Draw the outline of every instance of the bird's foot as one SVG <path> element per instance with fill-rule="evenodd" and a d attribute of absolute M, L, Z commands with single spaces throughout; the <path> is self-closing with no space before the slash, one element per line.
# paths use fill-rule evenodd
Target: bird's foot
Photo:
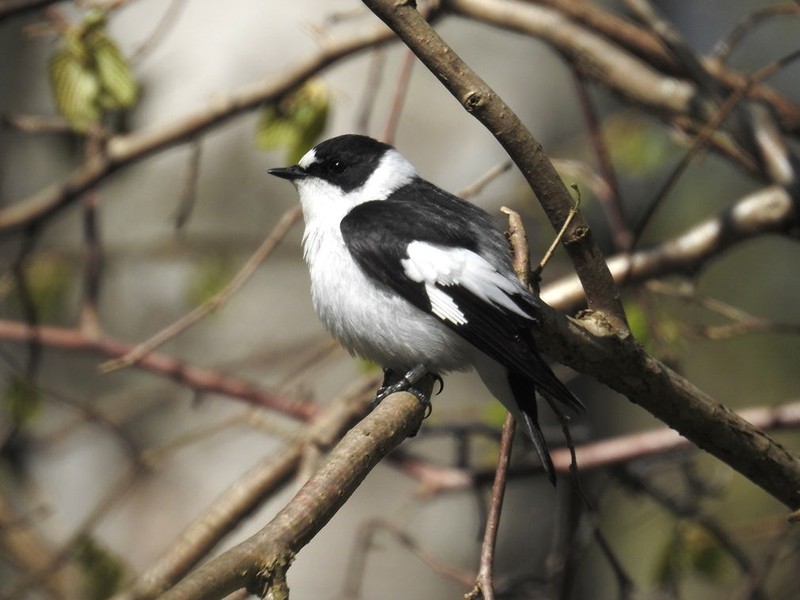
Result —
<path fill-rule="evenodd" d="M 428 373 L 427 369 L 424 365 L 420 364 L 410 370 L 403 376 L 397 379 L 397 374 L 389 369 L 385 369 L 383 383 L 372 402 L 373 407 L 377 405 L 390 395 L 397 392 L 405 391 L 415 396 L 426 407 L 425 418 L 429 416 L 432 410 L 432 406 L 430 400 L 430 394 L 416 387 L 415 384 L 427 375 L 430 375 L 435 381 L 439 383 L 439 389 L 436 393 L 440 393 L 443 388 L 443 382 L 441 377 L 436 374 Z"/>

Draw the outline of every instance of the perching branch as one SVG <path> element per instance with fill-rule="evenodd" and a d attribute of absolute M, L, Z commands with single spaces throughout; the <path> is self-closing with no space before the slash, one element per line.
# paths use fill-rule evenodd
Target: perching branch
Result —
<path fill-rule="evenodd" d="M 367 413 L 368 397 L 379 382 L 373 377 L 360 382 L 358 388 L 331 403 L 311 421 L 301 434 L 284 449 L 263 459 L 224 491 L 207 509 L 187 526 L 157 561 L 145 570 L 128 590 L 115 596 L 113 600 L 143 600 L 157 597 L 183 577 L 248 515 L 253 513 L 266 499 L 272 496 L 295 476 L 309 446 L 330 446 L 333 440 L 337 440 L 356 422 Z"/>
<path fill-rule="evenodd" d="M 402 392 L 391 395 L 381 402 L 370 415 L 354 426 L 331 452 L 325 463 L 298 492 L 290 502 L 258 533 L 202 566 L 161 596 L 161 600 L 199 600 L 222 597 L 245 586 L 249 591 L 262 597 L 270 590 L 277 599 L 287 592 L 286 572 L 298 551 L 309 542 L 332 517 L 358 487 L 372 468 L 407 437 L 419 430 L 426 408 L 413 394 Z M 428 393 L 432 388 L 432 380 L 427 377 Z"/>

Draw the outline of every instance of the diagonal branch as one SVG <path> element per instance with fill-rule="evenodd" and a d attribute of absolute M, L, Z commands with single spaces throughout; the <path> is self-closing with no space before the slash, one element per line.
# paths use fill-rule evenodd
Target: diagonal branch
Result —
<path fill-rule="evenodd" d="M 263 103 L 275 100 L 291 91 L 306 80 L 335 62 L 364 50 L 393 40 L 392 32 L 381 26 L 341 41 L 329 42 L 316 54 L 271 79 L 245 87 L 176 122 L 138 133 L 113 137 L 109 140 L 105 155 L 88 160 L 69 175 L 63 182 L 46 187 L 30 197 L 0 210 L 0 234 L 15 231 L 47 219 L 76 201 L 83 193 L 97 185 L 114 172 L 168 148 L 193 141 L 197 136 L 225 123 L 240 114 L 257 109 Z"/>
<path fill-rule="evenodd" d="M 682 234 L 659 244 L 631 253 L 621 253 L 609 258 L 608 263 L 611 272 L 620 285 L 631 285 L 654 278 L 677 274 L 693 275 L 701 271 L 705 265 L 731 247 L 758 236 L 774 233 L 787 233 L 797 226 L 800 211 L 787 191 L 779 186 L 769 186 L 744 197 L 716 216 L 694 226 Z M 541 297 L 548 304 L 568 313 L 574 313 L 584 305 L 585 301 L 579 280 L 574 275 L 557 281 L 542 289 Z"/>
<path fill-rule="evenodd" d="M 326 462 L 298 492 L 290 502 L 258 533 L 197 569 L 160 597 L 165 600 L 220 598 L 246 586 L 249 591 L 263 598 L 269 590 L 277 598 L 287 597 L 286 572 L 297 552 L 323 528 L 361 483 L 372 468 L 407 437 L 416 432 L 422 422 L 426 407 L 414 396 L 404 391 L 389 396 L 367 417 L 351 429 L 330 454 Z M 428 392 L 432 387 L 432 380 L 427 379 Z"/>
<path fill-rule="evenodd" d="M 412 2 L 399 2 L 388 0 L 364 0 L 365 4 L 380 18 L 387 23 L 458 101 L 493 134 L 519 168 L 537 197 L 555 230 L 559 230 L 569 214 L 573 204 L 570 194 L 543 150 L 540 142 L 531 134 L 513 111 L 446 43 L 414 7 Z M 602 255 L 585 220 L 579 215 L 567 230 L 564 243 L 587 295 L 590 308 L 603 314 L 614 326 L 614 330 L 625 331 L 627 327 L 622 304 Z"/>
<path fill-rule="evenodd" d="M 319 411 L 314 404 L 300 399 L 269 392 L 245 380 L 225 374 L 213 369 L 195 366 L 159 352 L 151 352 L 139 359 L 137 366 L 141 369 L 165 376 L 200 393 L 217 393 L 240 399 L 252 404 L 276 410 L 294 418 L 306 421 Z M 104 335 L 91 339 L 78 329 L 44 326 L 32 326 L 26 323 L 4 320 L 0 320 L 0 340 L 28 343 L 35 339 L 37 344 L 47 347 L 96 353 L 111 358 L 119 358 L 134 349 L 135 345 Z"/>
<path fill-rule="evenodd" d="M 224 491 L 207 509 L 187 526 L 157 561 L 143 572 L 129 589 L 115 596 L 113 600 L 144 600 L 157 597 L 184 576 L 248 515 L 253 513 L 266 499 L 273 495 L 295 476 L 310 445 L 328 447 L 330 440 L 337 440 L 366 413 L 369 405 L 368 397 L 379 381 L 372 377 L 360 381 L 358 387 L 327 405 L 287 447 L 263 459 Z"/>
<path fill-rule="evenodd" d="M 727 464 L 790 508 L 800 507 L 800 458 L 788 451 L 763 432 L 712 398 L 658 360 L 648 355 L 633 338 L 622 339 L 593 333 L 556 311 L 542 309 L 542 332 L 536 332 L 536 341 L 541 350 L 555 359 L 595 378 L 624 395 L 701 448 Z M 581 324 L 592 328 L 591 321 L 585 320 Z"/>
<path fill-rule="evenodd" d="M 541 350 L 558 360 L 605 383 L 642 407 L 693 442 L 747 477 L 790 508 L 800 507 L 800 459 L 665 365 L 647 354 L 631 335 L 614 335 L 620 324 L 604 320 L 605 316 L 625 318 L 614 310 L 620 300 L 608 269 L 581 219 L 567 236 L 566 244 L 591 308 L 604 314 L 592 314 L 579 324 L 554 310 L 543 309 L 541 330 L 534 333 Z M 382 0 L 363 0 L 367 5 L 396 32 L 467 110 L 489 128 L 519 166 L 556 228 L 565 220 L 571 204 L 571 199 L 539 144 L 504 103 L 444 42 L 409 2 Z"/>

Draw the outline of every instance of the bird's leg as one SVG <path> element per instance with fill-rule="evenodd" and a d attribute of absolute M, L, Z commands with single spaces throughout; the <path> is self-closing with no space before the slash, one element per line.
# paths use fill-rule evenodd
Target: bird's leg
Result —
<path fill-rule="evenodd" d="M 373 400 L 373 407 L 378 404 L 391 394 L 400 391 L 406 391 L 417 397 L 421 403 L 425 404 L 427 408 L 426 418 L 430 412 L 430 396 L 413 386 L 425 376 L 429 374 L 427 369 L 424 365 L 420 364 L 411 369 L 403 376 L 397 379 L 397 374 L 389 369 L 384 369 L 384 379 L 382 384 Z M 442 380 L 438 375 L 432 374 L 430 375 L 440 382 L 440 387 Z"/>

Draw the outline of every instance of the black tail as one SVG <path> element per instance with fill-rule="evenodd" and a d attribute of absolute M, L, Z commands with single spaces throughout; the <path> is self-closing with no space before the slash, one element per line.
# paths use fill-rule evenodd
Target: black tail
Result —
<path fill-rule="evenodd" d="M 526 378 L 515 373 L 509 372 L 508 377 L 509 384 L 522 417 L 523 425 L 528 436 L 532 441 L 547 476 L 552 485 L 556 486 L 556 478 L 555 469 L 544 437 L 539 425 L 537 403 L 535 395 L 535 386 Z"/>
<path fill-rule="evenodd" d="M 535 351 L 533 369 L 534 377 L 532 382 L 535 386 L 537 390 L 565 406 L 575 413 L 581 413 L 586 411 L 586 407 L 560 380 L 552 371 L 549 366 L 539 354 Z"/>
<path fill-rule="evenodd" d="M 541 393 L 569 408 L 575 412 L 585 411 L 585 406 L 553 373 L 547 364 L 537 355 L 534 370 L 538 376 L 534 381 L 523 375 L 509 371 L 508 376 L 509 384 L 520 413 L 523 418 L 523 424 L 528 435 L 532 441 L 549 480 L 555 487 L 556 483 L 555 469 L 546 442 L 539 425 L 536 395 L 537 390 Z"/>

